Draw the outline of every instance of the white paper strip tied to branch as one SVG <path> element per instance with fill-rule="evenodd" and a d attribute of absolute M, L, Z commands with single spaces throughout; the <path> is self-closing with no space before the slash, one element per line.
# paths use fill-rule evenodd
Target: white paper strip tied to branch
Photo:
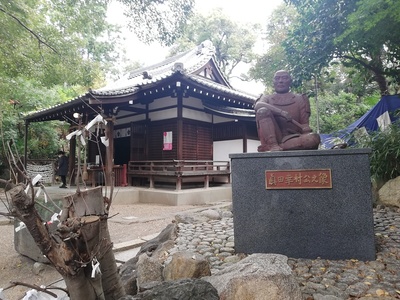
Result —
<path fill-rule="evenodd" d="M 101 136 L 101 141 L 107 148 L 109 145 L 109 139 L 104 136 L 102 138 Z"/>
<path fill-rule="evenodd" d="M 47 222 L 47 224 L 51 224 L 55 222 L 59 222 L 59 216 L 60 216 L 62 212 L 61 210 L 60 214 L 56 213 L 54 213 L 51 217 L 50 221 Z"/>
<path fill-rule="evenodd" d="M 34 186 L 41 180 L 42 176 L 41 174 L 37 174 L 32 180 L 32 185 Z M 25 190 L 25 193 L 29 193 L 28 192 L 30 188 L 30 185 L 28 185 Z"/>
<path fill-rule="evenodd" d="M 83 135 L 80 135 L 80 140 L 82 145 L 85 146 L 86 144 L 85 137 L 84 139 Z"/>
<path fill-rule="evenodd" d="M 15 228 L 15 232 L 18 232 L 23 229 L 27 227 L 26 226 L 25 223 L 21 222 L 20 222 L 18 227 Z"/>
<path fill-rule="evenodd" d="M 100 264 L 95 256 L 92 261 L 92 270 L 91 277 L 94 279 L 97 274 L 101 274 L 100 265 Z"/>
<path fill-rule="evenodd" d="M 72 137 L 75 136 L 80 138 L 80 141 L 82 145 L 86 145 L 86 142 L 84 137 L 82 133 L 82 130 L 76 130 L 72 132 L 66 136 L 67 141 L 68 140 L 71 140 Z"/>
<path fill-rule="evenodd" d="M 85 126 L 85 129 L 88 130 L 96 124 L 98 123 L 102 123 L 106 125 L 107 123 L 107 121 L 99 114 Z"/>
<path fill-rule="evenodd" d="M 32 181 L 32 185 L 35 185 L 39 182 L 42 177 L 42 175 L 41 174 L 37 174 L 33 179 Z"/>
<path fill-rule="evenodd" d="M 40 195 L 42 191 L 42 187 L 40 187 L 37 191 L 35 195 L 35 198 L 38 198 Z M 46 201 L 47 204 L 47 199 L 45 199 Z"/>
<path fill-rule="evenodd" d="M 64 300 L 71 299 L 65 295 L 63 296 L 57 296 L 57 298 L 55 298 L 52 296 L 46 293 L 33 289 L 28 291 L 22 300 Z M 41 288 L 46 288 L 42 286 L 41 286 Z"/>
<path fill-rule="evenodd" d="M 71 140 L 72 137 L 77 135 L 80 130 L 76 130 L 72 132 L 67 135 L 66 138 L 67 140 Z"/>
<path fill-rule="evenodd" d="M 31 300 L 36 299 L 34 300 L 38 299 L 38 291 L 34 289 L 30 290 L 29 290 L 26 294 L 22 300 Z"/>

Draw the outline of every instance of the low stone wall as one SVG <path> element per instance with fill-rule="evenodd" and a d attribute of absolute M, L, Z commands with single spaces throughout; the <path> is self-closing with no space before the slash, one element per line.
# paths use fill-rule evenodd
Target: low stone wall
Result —
<path fill-rule="evenodd" d="M 42 177 L 40 181 L 43 183 L 48 184 L 53 184 L 55 181 L 55 176 L 54 163 L 40 163 L 36 164 L 28 163 L 27 166 L 27 174 L 32 178 L 34 178 L 39 173 Z"/>

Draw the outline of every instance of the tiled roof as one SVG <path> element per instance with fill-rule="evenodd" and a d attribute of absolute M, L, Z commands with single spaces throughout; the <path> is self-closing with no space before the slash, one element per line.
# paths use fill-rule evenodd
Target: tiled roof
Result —
<path fill-rule="evenodd" d="M 258 96 L 234 89 L 230 85 L 219 68 L 215 60 L 215 48 L 210 41 L 205 41 L 193 49 L 176 55 L 156 64 L 134 70 L 119 80 L 99 89 L 94 90 L 90 90 L 86 93 L 64 103 L 56 105 L 52 107 L 40 110 L 26 116 L 26 120 L 35 120 L 44 117 L 48 114 L 58 115 L 62 111 L 74 109 L 80 110 L 89 105 L 89 98 L 103 97 L 110 98 L 121 96 L 126 96 L 134 94 L 145 87 L 150 87 L 154 86 L 161 81 L 167 79 L 175 74 L 179 73 L 187 80 L 216 92 L 220 92 L 233 98 L 241 98 L 240 101 L 245 102 L 247 107 L 251 106 L 254 103 Z M 215 66 L 215 71 L 218 73 L 219 79 L 215 81 L 197 74 L 201 69 L 210 62 Z"/>
<path fill-rule="evenodd" d="M 123 78 L 103 88 L 91 91 L 91 95 L 106 96 L 124 95 L 134 93 L 142 87 L 151 84 L 155 84 L 160 81 L 166 79 L 177 72 L 184 74 L 194 81 L 212 88 L 238 96 L 244 97 L 254 101 L 258 97 L 247 93 L 233 89 L 229 84 L 222 74 L 220 70 L 218 70 L 225 82 L 223 84 L 209 80 L 201 76 L 196 75 L 195 72 L 207 64 L 210 60 L 214 60 L 215 48 L 210 41 L 205 41 L 195 48 L 167 59 L 159 63 L 149 66 L 137 69 L 131 72 Z"/>
<path fill-rule="evenodd" d="M 25 119 L 30 120 L 34 120 L 37 116 L 41 116 L 45 113 L 47 114 L 55 113 L 58 115 L 57 111 L 61 108 L 65 110 L 66 109 L 79 106 L 76 110 L 77 111 L 84 108 L 88 106 L 87 102 L 88 102 L 87 98 L 89 95 L 89 93 L 86 93 L 72 99 L 66 102 L 42 109 L 29 114 L 25 115 Z M 60 111 L 60 117 L 54 119 L 62 119 L 62 114 Z M 75 112 L 75 108 L 73 109 Z"/>

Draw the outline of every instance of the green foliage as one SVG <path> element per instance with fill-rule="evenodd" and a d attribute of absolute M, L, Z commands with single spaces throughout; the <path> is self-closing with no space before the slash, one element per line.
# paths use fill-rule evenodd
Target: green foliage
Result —
<path fill-rule="evenodd" d="M 342 91 L 354 94 L 361 98 L 374 93 L 379 87 L 375 81 L 373 72 L 366 72 L 365 69 L 350 64 L 347 60 L 337 57 L 326 56 L 323 60 L 317 60 L 315 56 L 311 53 L 310 46 L 305 44 L 309 39 L 302 40 L 303 37 L 292 36 L 293 32 L 300 30 L 300 34 L 305 34 L 303 27 L 304 17 L 299 14 L 306 9 L 302 7 L 297 9 L 292 5 L 282 5 L 275 10 L 268 21 L 266 26 L 265 41 L 269 46 L 266 52 L 257 58 L 257 63 L 250 69 L 250 76 L 254 79 L 262 81 L 266 86 L 270 87 L 273 75 L 278 69 L 285 69 L 291 72 L 293 79 L 293 86 L 296 90 L 301 86 L 303 91 L 314 90 L 314 80 L 317 76 L 318 88 L 321 92 L 331 92 L 336 94 Z M 302 43 L 294 46 L 295 52 L 291 53 L 287 52 L 287 45 L 288 41 Z M 325 47 L 321 54 L 327 54 L 327 45 L 323 45 L 323 42 L 327 42 L 324 37 L 323 41 L 315 42 L 315 47 Z M 306 1 L 296 1 L 296 5 L 304 4 L 305 5 L 312 5 Z M 317 27 L 307 26 L 308 31 L 317 30 Z M 301 46 L 306 47 L 307 51 L 302 52 Z M 329 5 L 324 3 L 324 10 Z M 317 61 L 319 65 L 315 68 Z M 314 57 L 307 57 L 311 54 Z"/>
<path fill-rule="evenodd" d="M 229 78 L 232 74 L 233 70 L 241 63 L 250 63 L 254 58 L 253 48 L 256 42 L 256 35 L 259 29 L 258 25 L 254 24 L 248 24 L 241 26 L 224 15 L 220 9 L 215 9 L 209 16 L 197 15 L 193 16 L 185 28 L 183 35 L 176 42 L 170 53 L 172 55 L 182 51 L 191 49 L 206 40 L 210 40 L 216 48 L 216 60 L 223 73 Z"/>
<path fill-rule="evenodd" d="M 23 119 L 24 113 L 39 110 L 59 103 L 62 98 L 63 89 L 56 87 L 50 88 L 44 88 L 40 83 L 35 80 L 29 80 L 22 77 L 18 77 L 11 79 L 6 77 L 0 84 L 0 89 L 3 93 L 0 98 L 0 104 L 2 108 L 0 115 L 0 121 L 2 129 L 2 137 L 5 142 L 13 141 L 16 148 L 21 155 L 24 153 L 25 124 Z M 45 122 L 47 123 L 38 123 L 30 124 L 29 131 L 28 150 L 30 154 L 34 154 L 34 158 L 43 158 L 52 157 L 58 148 L 59 138 L 58 132 L 62 126 L 59 122 L 57 123 Z"/>
<path fill-rule="evenodd" d="M 269 45 L 267 51 L 256 58 L 256 62 L 250 70 L 250 77 L 254 79 L 259 80 L 272 91 L 272 80 L 276 71 L 281 70 L 285 70 L 292 71 L 284 49 L 282 43 L 287 37 L 287 33 L 296 21 L 298 17 L 296 10 L 292 6 L 281 5 L 272 14 L 266 25 L 264 36 L 265 43 Z"/>
<path fill-rule="evenodd" d="M 346 43 L 355 42 L 360 49 L 366 49 L 359 55 L 372 59 L 370 64 L 371 68 L 378 68 L 386 78 L 389 90 L 396 94 L 399 91 L 400 77 L 398 70 L 400 66 L 399 60 L 400 56 L 400 32 L 392 29 L 400 27 L 400 7 L 398 1 L 390 0 L 365 0 L 357 2 L 357 9 L 348 16 L 348 25 L 342 35 L 337 38 L 337 43 Z"/>
<path fill-rule="evenodd" d="M 320 0 L 316 1 L 307 0 L 301 1 L 287 1 L 295 6 L 298 12 L 299 17 L 295 26 L 293 26 L 283 44 L 292 69 L 293 76 L 295 80 L 300 82 L 311 78 L 311 74 L 315 74 L 320 72 L 324 66 L 327 66 L 333 57 L 331 53 L 335 51 L 334 39 L 337 32 L 342 30 L 342 20 L 346 17 L 339 13 L 339 2 L 333 1 L 328 2 Z"/>
<path fill-rule="evenodd" d="M 400 123 L 395 123 L 391 125 L 384 131 L 373 132 L 359 140 L 355 147 L 366 148 L 371 148 L 372 152 L 370 156 L 370 165 L 372 178 L 378 181 L 385 182 L 400 176 Z"/>
<path fill-rule="evenodd" d="M 361 99 L 368 96 L 376 94 L 377 86 L 371 83 L 371 76 L 367 73 L 361 71 L 353 67 L 347 67 L 337 61 L 332 61 L 328 67 L 324 67 L 320 73 L 316 74 L 318 89 L 322 92 L 330 92 L 336 94 L 343 92 L 354 94 L 357 98 Z M 379 99 L 381 95 L 374 95 Z"/>
<path fill-rule="evenodd" d="M 392 28 L 400 27 L 400 19 L 396 13 L 399 9 L 397 2 L 392 0 L 359 0 L 337 1 L 315 0 L 286 0 L 286 2 L 294 5 L 299 13 L 299 22 L 291 31 L 283 46 L 293 68 L 293 74 L 297 80 L 301 81 L 310 79 L 312 74 L 318 74 L 331 63 L 333 59 L 337 59 L 346 66 L 355 68 L 364 73 L 368 73 L 378 86 L 381 94 L 396 93 L 398 88 L 400 77 L 398 72 L 400 57 L 400 33 Z"/>
<path fill-rule="evenodd" d="M 54 121 L 55 122 L 39 123 L 34 123 L 29 126 L 29 138 L 28 144 L 29 158 L 34 159 L 52 158 L 56 156 L 58 150 L 62 149 L 66 150 L 69 149 L 66 141 L 65 136 L 68 131 L 68 124 L 60 122 Z"/>
<path fill-rule="evenodd" d="M 191 17 L 195 1 L 193 0 L 118 0 L 126 6 L 125 14 L 129 19 L 128 25 L 142 41 L 147 42 L 159 41 L 163 44 L 168 46 L 172 45 L 177 38 L 182 35 L 186 23 Z"/>
<path fill-rule="evenodd" d="M 105 67 L 115 59 L 110 54 L 114 49 L 117 41 L 116 36 L 111 34 L 116 29 L 107 24 L 105 20 L 107 5 L 107 1 L 47 1 L 37 0 L 29 1 L 15 0 L 15 1 L 0 1 L 0 25 L 2 29 L 0 36 L 2 42 L 0 48 L 0 58 L 3 63 L 0 67 L 0 73 L 4 76 L 13 78 L 18 77 L 34 78 L 45 87 L 66 83 L 72 85 L 80 84 L 89 87 L 103 74 L 100 70 Z M 101 40 L 105 35 L 107 39 Z"/>
<path fill-rule="evenodd" d="M 0 104 L 2 108 L 0 113 L 1 131 L 4 142 L 12 141 L 21 155 L 24 151 L 25 124 L 23 118 L 25 114 L 49 107 L 69 100 L 85 92 L 90 88 L 95 88 L 104 84 L 105 75 L 114 69 L 114 65 L 119 58 L 116 48 L 120 45 L 119 28 L 109 24 L 106 19 L 109 0 L 78 1 L 74 0 L 16 0 L 10 1 L 0 0 Z M 160 31 L 153 38 L 162 40 L 169 44 L 179 32 L 177 28 L 182 26 L 191 10 L 193 1 L 175 0 L 160 1 L 156 0 L 147 0 L 145 4 L 140 0 L 121 0 L 119 2 L 125 4 L 126 13 L 135 20 L 145 20 L 146 22 L 133 28 L 138 32 L 143 30 L 150 34 L 155 34 L 154 27 Z M 46 122 L 42 124 L 29 124 L 28 154 L 30 158 L 51 158 L 61 146 L 60 137 L 65 135 L 65 124 Z M 165 25 L 160 26 L 164 17 Z M 158 18 L 153 19 L 156 13 Z M 169 6 L 169 11 L 164 9 Z"/>
<path fill-rule="evenodd" d="M 343 129 L 354 122 L 367 112 L 372 106 L 359 101 L 355 95 L 349 93 L 341 92 L 336 95 L 332 93 L 323 93 L 318 95 L 319 124 L 321 133 L 332 133 Z M 317 111 L 315 99 L 315 94 L 314 97 L 310 97 L 310 101 L 312 112 L 310 119 L 310 126 L 315 129 L 317 126 Z"/>

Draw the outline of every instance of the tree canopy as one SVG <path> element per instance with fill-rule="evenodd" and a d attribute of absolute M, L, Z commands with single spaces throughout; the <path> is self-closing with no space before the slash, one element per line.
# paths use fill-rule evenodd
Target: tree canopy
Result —
<path fill-rule="evenodd" d="M 258 24 L 247 24 L 241 25 L 224 15 L 221 9 L 216 9 L 206 16 L 199 14 L 194 15 L 189 21 L 184 30 L 183 34 L 175 43 L 170 52 L 171 55 L 190 49 L 206 40 L 210 40 L 216 48 L 216 59 L 222 71 L 228 78 L 232 76 L 233 71 L 240 63 L 250 63 L 255 57 L 253 49 L 257 39 L 257 34 L 260 28 Z"/>
<path fill-rule="evenodd" d="M 399 8 L 397 1 L 391 0 L 356 0 L 336 1 L 314 0 L 285 0 L 285 2 L 294 5 L 299 14 L 299 21 L 291 30 L 288 37 L 283 44 L 295 76 L 300 80 L 310 78 L 311 74 L 319 72 L 335 59 L 347 66 L 351 66 L 370 74 L 370 80 L 375 81 L 382 95 L 397 91 L 400 80 L 399 64 L 400 58 L 400 32 L 392 29 L 400 27 Z"/>
<path fill-rule="evenodd" d="M 73 0 L 16 0 L 10 1 L 0 0 L 0 103 L 3 108 L 0 117 L 2 124 L 2 131 L 8 139 L 22 140 L 24 134 L 23 130 L 22 115 L 28 112 L 39 110 L 71 99 L 88 90 L 103 85 L 106 73 L 111 71 L 120 55 L 117 50 L 120 44 L 119 28 L 107 22 L 107 10 L 110 0 L 77 1 Z M 145 41 L 157 40 L 165 44 L 170 44 L 180 33 L 193 7 L 194 1 L 178 0 L 118 0 L 123 4 L 133 32 Z M 42 141 L 46 141 L 45 132 L 42 127 L 40 132 L 30 133 Z M 44 153 L 36 146 L 39 144 L 30 139 L 30 148 L 35 149 L 32 153 Z M 47 149 L 49 153 L 55 153 L 56 142 L 51 142 L 52 147 L 44 146 L 43 150 Z M 30 130 L 34 131 L 36 126 L 30 126 Z M 54 134 L 49 134 L 47 140 L 52 138 Z"/>
<path fill-rule="evenodd" d="M 128 25 L 133 33 L 134 32 L 143 42 L 149 42 L 158 41 L 165 45 L 169 46 L 173 44 L 176 39 L 182 35 L 186 23 L 191 17 L 195 2 L 195 0 L 117 0 L 125 5 L 125 14 L 128 18 Z"/>
<path fill-rule="evenodd" d="M 24 76 L 28 78 L 36 78 L 46 87 L 56 84 L 62 84 L 91 86 L 105 73 L 100 71 L 108 70 L 117 58 L 116 48 L 119 44 L 118 28 L 107 23 L 106 18 L 108 0 L 83 1 L 70 0 L 66 1 L 54 0 L 49 1 L 39 0 L 25 1 L 21 0 L 9 1 L 0 0 L 0 37 L 2 41 L 0 48 L 0 57 L 2 61 L 0 72 L 9 77 Z M 135 33 L 145 41 L 158 40 L 165 44 L 171 43 L 179 34 L 191 11 L 194 1 L 172 0 L 165 1 L 153 0 L 142 1 L 136 0 L 120 0 L 125 6 L 125 14 L 130 17 L 129 22 Z M 136 22 L 141 22 L 141 26 L 134 26 Z M 155 33 L 153 28 L 157 28 L 159 32 Z M 160 26 L 160 22 L 164 22 L 165 26 Z"/>
<path fill-rule="evenodd" d="M 265 86 L 272 90 L 272 79 L 276 71 L 285 69 L 286 70 L 290 70 L 289 62 L 284 49 L 282 43 L 287 37 L 287 33 L 296 21 L 298 17 L 296 11 L 293 7 L 282 4 L 272 14 L 269 19 L 264 30 L 263 38 L 269 46 L 267 51 L 257 56 L 255 63 L 250 70 L 250 77 L 262 81 Z"/>

